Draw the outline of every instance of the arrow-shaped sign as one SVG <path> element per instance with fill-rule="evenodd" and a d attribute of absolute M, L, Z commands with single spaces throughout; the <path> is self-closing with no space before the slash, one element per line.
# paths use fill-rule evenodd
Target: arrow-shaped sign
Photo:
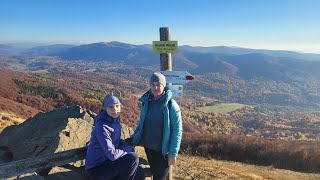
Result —
<path fill-rule="evenodd" d="M 192 80 L 196 78 L 195 77 L 191 75 L 191 74 L 186 71 L 161 71 L 162 74 L 166 77 L 166 81 L 169 83 L 176 84 L 186 84 Z"/>

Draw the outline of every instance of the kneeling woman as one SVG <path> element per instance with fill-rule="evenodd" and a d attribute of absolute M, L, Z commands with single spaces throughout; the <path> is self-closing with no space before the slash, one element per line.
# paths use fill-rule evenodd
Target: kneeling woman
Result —
<path fill-rule="evenodd" d="M 85 167 L 91 178 L 95 180 L 98 179 L 144 179 L 144 173 L 142 168 L 138 166 L 139 164 L 139 158 L 132 147 L 127 145 L 121 138 L 120 140 L 121 132 L 120 116 L 121 108 L 121 104 L 118 98 L 114 96 L 108 96 L 104 99 L 103 106 L 103 111 L 96 116 L 94 120 L 94 127 L 91 136 L 90 142 L 87 149 L 86 162 Z"/>

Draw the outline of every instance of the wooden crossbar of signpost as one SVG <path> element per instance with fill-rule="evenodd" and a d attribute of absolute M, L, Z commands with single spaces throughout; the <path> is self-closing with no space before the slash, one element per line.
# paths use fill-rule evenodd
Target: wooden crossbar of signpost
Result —
<path fill-rule="evenodd" d="M 42 170 L 58 166 L 61 166 L 76 161 L 85 159 L 86 152 L 87 148 L 85 147 L 81 147 L 83 148 L 79 148 L 65 151 L 56 153 L 51 155 L 41 156 L 30 158 L 0 164 L 0 179 L 4 179 L 24 174 L 36 172 L 40 172 Z"/>

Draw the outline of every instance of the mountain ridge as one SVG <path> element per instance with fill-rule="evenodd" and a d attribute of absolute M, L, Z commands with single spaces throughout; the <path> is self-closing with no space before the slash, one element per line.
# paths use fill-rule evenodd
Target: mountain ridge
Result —
<path fill-rule="evenodd" d="M 179 47 L 179 51 L 187 51 L 203 53 L 210 53 L 233 54 L 238 55 L 242 54 L 257 53 L 276 56 L 277 57 L 289 57 L 294 58 L 314 61 L 315 60 L 320 61 L 320 54 L 316 53 L 308 53 L 300 52 L 285 50 L 278 50 L 258 49 L 246 48 L 242 47 L 226 46 L 201 46 L 181 45 Z M 59 45 L 60 44 L 52 44 L 46 45 L 33 43 L 12 43 L 8 44 L 2 43 L 0 47 L 0 54 L 6 55 L 3 51 L 4 45 L 12 48 L 29 51 L 38 47 L 42 47 L 42 48 Z M 116 41 L 112 41 L 108 42 L 99 42 L 79 45 L 69 44 L 64 44 L 70 46 L 83 46 L 93 44 L 105 44 L 109 46 L 119 47 L 124 48 L 124 47 L 131 48 L 143 48 L 148 50 L 152 49 L 152 44 L 144 44 L 138 45 L 132 44 Z"/>

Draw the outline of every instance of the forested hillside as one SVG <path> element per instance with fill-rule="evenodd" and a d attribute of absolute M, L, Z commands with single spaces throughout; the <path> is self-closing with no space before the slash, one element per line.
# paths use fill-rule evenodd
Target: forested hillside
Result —
<path fill-rule="evenodd" d="M 196 75 L 196 79 L 185 86 L 185 98 L 177 99 L 183 109 L 184 125 L 186 132 L 199 132 L 241 135 L 274 138 L 320 140 L 317 124 L 320 119 L 319 114 L 315 112 L 319 108 L 316 103 L 319 99 L 318 85 L 314 82 L 308 81 L 294 86 L 289 83 L 275 81 L 264 78 L 246 79 L 221 73 L 210 73 L 202 75 Z M 20 68 L 20 72 L 5 70 L 1 71 L 4 77 L 1 89 L 2 97 L 27 105 L 42 111 L 47 111 L 62 105 L 71 105 L 78 104 L 95 112 L 99 112 L 102 98 L 108 93 L 117 90 L 122 91 L 122 100 L 126 103 L 124 107 L 124 120 L 133 128 L 138 119 L 139 111 L 137 103 L 139 97 L 148 87 L 148 78 L 155 69 L 148 67 L 135 67 L 107 62 L 64 61 L 58 58 L 50 57 L 26 57 L 24 58 L 2 58 L 2 64 L 8 68 L 15 69 Z M 220 113 L 195 111 L 197 106 L 216 104 L 223 102 L 234 102 L 246 104 L 247 106 L 226 114 Z"/>

